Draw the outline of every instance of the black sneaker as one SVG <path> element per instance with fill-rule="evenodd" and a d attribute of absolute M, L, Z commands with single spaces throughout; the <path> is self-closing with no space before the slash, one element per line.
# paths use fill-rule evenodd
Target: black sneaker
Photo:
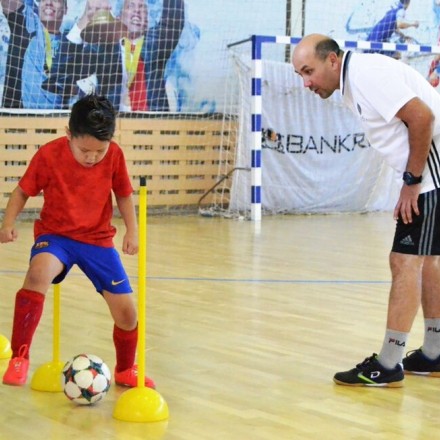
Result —
<path fill-rule="evenodd" d="M 405 372 L 412 374 L 419 375 L 423 375 L 435 377 L 440 377 L 440 356 L 432 360 L 426 357 L 423 353 L 421 349 L 419 349 L 408 352 L 406 356 L 403 360 L 403 367 Z"/>
<path fill-rule="evenodd" d="M 377 354 L 374 353 L 371 357 L 366 358 L 363 362 L 356 365 L 356 367 L 348 371 L 336 373 L 334 377 L 334 382 L 339 385 L 356 386 L 387 387 L 399 387 L 403 386 L 404 375 L 402 365 L 398 363 L 394 369 L 387 369 L 381 365 L 377 359 Z"/>

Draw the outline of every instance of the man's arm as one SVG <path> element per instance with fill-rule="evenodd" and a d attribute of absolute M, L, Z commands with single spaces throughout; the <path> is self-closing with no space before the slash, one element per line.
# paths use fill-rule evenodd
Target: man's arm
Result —
<path fill-rule="evenodd" d="M 162 15 L 160 22 L 160 40 L 167 41 L 167 46 L 170 50 L 170 53 L 176 47 L 184 26 L 184 21 L 185 17 L 184 10 L 184 0 L 164 0 Z"/>
<path fill-rule="evenodd" d="M 158 25 L 147 31 L 146 40 L 143 50 L 143 57 L 145 64 L 146 82 L 148 86 L 148 105 L 150 110 L 157 111 L 169 111 L 169 106 L 168 99 L 165 87 L 165 81 L 164 76 L 166 65 L 178 43 L 185 23 L 185 14 L 184 9 L 185 5 L 183 0 L 164 0 L 161 18 Z"/>
<path fill-rule="evenodd" d="M 419 98 L 413 98 L 404 105 L 396 115 L 399 118 L 404 122 L 408 129 L 408 138 L 410 150 L 406 170 L 410 172 L 415 176 L 421 176 L 426 164 L 432 142 L 434 115 L 430 108 Z M 402 187 L 399 199 L 394 211 L 395 219 L 400 214 L 405 223 L 411 223 L 413 212 L 419 214 L 417 201 L 420 191 L 420 185 L 413 185 L 409 186 L 405 184 Z"/>
<path fill-rule="evenodd" d="M 111 12 L 111 6 L 110 1 L 106 1 L 103 3 L 97 4 L 88 0 L 87 1 L 83 13 L 78 20 L 77 25 L 80 30 L 83 30 L 90 22 L 98 11 L 106 11 Z"/>
<path fill-rule="evenodd" d="M 419 23 L 418 21 L 414 21 L 412 22 L 408 21 L 398 20 L 396 24 L 396 26 L 398 30 L 403 29 L 407 29 L 411 27 L 417 28 L 419 27 Z"/>
<path fill-rule="evenodd" d="M 183 0 L 164 0 L 161 17 L 158 24 L 147 32 L 146 43 L 144 50 L 144 61 L 153 60 L 156 64 L 160 63 L 164 66 L 173 51 L 177 45 L 185 23 L 185 14 L 184 9 L 185 5 Z"/>
<path fill-rule="evenodd" d="M 126 232 L 123 239 L 123 245 L 122 249 L 124 253 L 131 255 L 137 254 L 138 250 L 138 231 L 137 224 L 136 213 L 132 196 L 124 197 L 119 196 L 115 195 L 116 202 L 126 227 Z"/>
<path fill-rule="evenodd" d="M 417 21 L 409 21 L 405 19 L 405 13 L 402 9 L 398 14 L 396 18 L 396 26 L 395 31 L 400 37 L 405 39 L 410 38 L 401 31 L 412 27 L 417 28 L 419 27 L 419 22 Z"/>
<path fill-rule="evenodd" d="M 0 229 L 0 243 L 4 243 L 11 242 L 16 240 L 18 235 L 15 229 L 15 221 L 19 214 L 23 209 L 29 197 L 27 196 L 19 186 L 17 186 L 12 193 L 8 201 L 5 212 L 1 228 Z"/>

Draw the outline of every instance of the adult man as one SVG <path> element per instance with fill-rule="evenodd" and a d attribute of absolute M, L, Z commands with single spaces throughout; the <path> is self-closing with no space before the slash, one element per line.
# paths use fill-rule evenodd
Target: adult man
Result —
<path fill-rule="evenodd" d="M 178 43 L 184 24 L 184 0 L 164 0 L 161 18 L 156 26 L 148 27 L 148 13 L 146 0 L 125 0 L 120 19 L 127 30 L 125 37 L 115 43 L 111 42 L 103 44 L 85 44 L 70 34 L 71 43 L 62 49 L 59 63 L 53 68 L 52 83 L 68 92 L 77 81 L 93 75 L 96 79 L 96 90 L 109 98 L 114 106 L 121 111 L 149 110 L 156 111 L 169 111 L 169 105 L 165 85 L 165 71 L 168 60 Z M 91 18 L 87 10 L 75 26 L 81 31 L 90 23 Z M 88 0 L 87 5 L 98 2 L 106 0 Z M 67 63 L 65 57 L 67 53 L 69 59 Z"/>
<path fill-rule="evenodd" d="M 95 91 L 110 98 L 110 87 L 114 88 L 116 79 L 111 77 L 108 67 L 113 65 L 115 61 L 112 56 L 114 50 L 107 54 L 109 48 L 114 46 L 114 35 L 102 35 L 101 31 L 107 28 L 98 26 L 93 33 L 100 34 L 93 36 L 100 44 L 82 40 L 83 32 L 87 26 L 91 24 L 96 14 L 106 14 L 109 20 L 116 22 L 112 13 L 112 5 L 110 0 L 86 0 L 82 14 L 69 31 L 58 52 L 48 76 L 42 85 L 45 90 L 62 95 L 65 102 L 75 101 L 79 97 Z M 101 68 L 104 73 L 99 88 L 96 82 L 96 71 L 100 63 L 105 65 Z M 77 81 L 82 79 L 84 84 L 79 90 Z M 103 55 L 107 57 L 105 61 Z"/>
<path fill-rule="evenodd" d="M 146 33 L 148 28 L 148 12 L 145 0 L 125 0 L 121 16 L 121 22 L 127 27 L 127 36 L 121 41 L 120 46 L 119 73 L 122 69 L 122 78 L 119 110 L 125 111 L 148 110 L 147 89 L 146 73 L 145 68 L 143 51 Z"/>
<path fill-rule="evenodd" d="M 311 34 L 301 40 L 294 50 L 292 59 L 295 70 L 303 79 L 305 86 L 325 100 L 339 88 L 345 104 L 358 116 L 373 148 L 383 155 L 384 160 L 403 177 L 403 185 L 393 213 L 397 223 L 390 259 L 392 278 L 385 337 L 379 355 L 374 354 L 348 371 L 337 373 L 334 378 L 337 384 L 357 386 L 402 386 L 404 377 L 403 368 L 406 372 L 440 376 L 440 228 L 436 219 L 440 212 L 440 204 L 436 203 L 440 192 L 439 152 L 440 138 L 440 96 L 419 73 L 404 63 L 380 54 L 343 53 L 334 40 L 319 34 Z M 422 348 L 409 353 L 401 365 L 407 339 L 421 300 L 425 321 L 425 336 Z"/>
<path fill-rule="evenodd" d="M 35 31 L 24 54 L 22 70 L 22 103 L 24 108 L 49 109 L 55 109 L 63 107 L 62 97 L 43 89 L 42 84 L 47 77 L 52 65 L 54 57 L 57 53 L 60 47 L 62 39 L 65 38 L 60 29 L 67 7 L 67 0 L 40 0 L 38 7 L 38 12 L 39 24 L 35 27 Z"/>
<path fill-rule="evenodd" d="M 7 59 L 4 84 L 4 91 L 2 99 L 2 107 L 13 108 L 22 108 L 22 103 L 21 99 L 22 93 L 22 72 L 24 55 L 31 39 L 35 36 L 39 22 L 38 18 L 33 9 L 32 5 L 29 1 L 17 0 L 11 1 L 1 0 L 2 8 L 8 23 L 10 33 L 10 37 L 8 45 Z"/>
<path fill-rule="evenodd" d="M 37 7 L 33 0 L 15 0 L 11 1 L 1 0 L 3 11 L 7 19 L 10 31 L 10 39 L 8 45 L 8 55 L 6 67 L 2 107 L 16 108 L 58 109 L 64 106 L 63 97 L 54 91 L 49 91 L 42 87 L 47 77 L 55 58 L 57 57 L 65 35 L 60 29 L 67 9 L 67 0 L 40 0 Z"/>
<path fill-rule="evenodd" d="M 155 26 L 148 28 L 148 20 L 146 0 L 125 0 L 120 19 L 127 28 L 127 37 L 121 41 L 117 48 L 117 62 L 110 65 L 113 78 L 120 78 L 115 87 L 112 101 L 114 105 L 122 111 L 140 110 L 163 111 L 169 111 L 169 105 L 165 85 L 165 71 L 168 60 L 178 43 L 184 24 L 184 0 L 164 0 L 161 18 Z M 108 62 L 104 67 L 108 70 Z M 100 75 L 98 71 L 98 81 Z"/>

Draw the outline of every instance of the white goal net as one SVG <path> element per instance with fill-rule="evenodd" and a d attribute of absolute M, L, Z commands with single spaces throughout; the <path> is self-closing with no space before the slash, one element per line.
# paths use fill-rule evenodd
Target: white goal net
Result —
<path fill-rule="evenodd" d="M 230 217 L 250 218 L 254 216 L 255 199 L 260 197 L 262 214 L 362 212 L 393 209 L 399 190 L 399 180 L 370 146 L 357 119 L 342 104 L 338 93 L 323 101 L 305 88 L 300 77 L 296 75 L 290 62 L 291 49 L 299 38 L 256 35 L 251 39 L 230 45 L 230 55 L 235 67 L 235 89 L 240 102 L 231 101 L 231 109 L 236 109 L 239 131 L 237 137 L 238 141 L 232 162 L 235 168 L 224 169 L 219 176 L 219 181 L 227 175 L 232 184 L 227 203 L 221 193 L 209 208 L 202 211 L 204 215 L 222 215 Z M 336 39 L 344 50 L 364 51 L 373 50 L 395 57 L 417 69 L 434 87 L 438 86 L 438 61 L 440 48 L 437 44 L 439 20 L 436 14 L 440 6 L 433 2 L 423 2 L 404 8 L 403 2 L 368 5 L 364 2 L 346 0 L 335 16 L 332 6 L 315 1 L 306 1 L 304 10 L 305 22 L 304 33 L 318 32 L 327 34 Z M 401 21 L 405 20 L 406 29 L 399 33 L 390 31 L 388 40 L 377 41 L 380 35 L 374 31 L 376 24 L 395 14 L 397 18 L 404 11 Z M 261 81 L 261 99 L 258 103 L 261 120 L 261 131 L 255 132 L 255 98 L 253 91 L 256 70 Z M 261 170 L 253 163 L 257 136 L 261 142 Z M 255 39 L 262 45 L 255 49 Z M 257 194 L 256 185 L 261 185 Z"/>
<path fill-rule="evenodd" d="M 253 169 L 251 117 L 253 64 L 250 35 L 276 35 L 289 36 L 320 32 L 341 40 L 359 42 L 386 37 L 384 44 L 413 44 L 432 48 L 437 45 L 440 20 L 439 0 L 411 0 L 405 10 L 400 0 L 343 0 L 336 5 L 318 0 L 135 0 L 0 0 L 0 21 L 0 214 L 34 151 L 49 140 L 64 134 L 65 121 L 72 105 L 82 96 L 92 91 L 107 96 L 121 114 L 116 139 L 125 151 L 130 174 L 136 188 L 140 176 L 146 176 L 150 205 L 166 211 L 173 206 L 190 206 L 207 215 L 249 216 L 255 186 Z M 392 203 L 394 192 L 384 194 L 379 189 L 383 179 L 388 183 L 389 173 L 376 158 L 369 158 L 375 171 L 369 174 L 372 186 L 356 173 L 351 160 L 360 162 L 374 153 L 364 143 L 360 129 L 341 106 L 336 97 L 325 104 L 310 96 L 295 77 L 289 62 L 291 45 L 285 42 L 263 43 L 261 56 L 262 104 L 261 114 L 262 162 L 261 200 L 263 213 L 358 211 L 388 208 Z M 403 62 L 410 62 L 435 84 L 440 81 L 435 56 L 421 48 L 419 52 L 399 48 Z M 391 31 L 381 36 L 373 31 L 384 20 L 395 25 Z M 355 191 L 355 186 L 364 188 L 364 194 Z"/>

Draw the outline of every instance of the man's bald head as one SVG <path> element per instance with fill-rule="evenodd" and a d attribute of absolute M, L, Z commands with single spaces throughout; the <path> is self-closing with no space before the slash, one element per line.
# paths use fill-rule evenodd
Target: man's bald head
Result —
<path fill-rule="evenodd" d="M 292 63 L 296 72 L 304 79 L 304 85 L 324 99 L 328 98 L 335 90 L 339 88 L 339 79 L 343 53 L 336 42 L 327 36 L 320 34 L 310 34 L 302 39 L 295 48 L 292 55 Z"/>
<path fill-rule="evenodd" d="M 311 34 L 301 39 L 301 40 L 295 48 L 293 52 L 293 59 L 297 56 L 302 52 L 313 54 L 320 60 L 325 60 L 330 53 L 335 52 L 337 56 L 342 52 L 335 40 L 332 39 L 325 35 L 319 34 Z"/>

